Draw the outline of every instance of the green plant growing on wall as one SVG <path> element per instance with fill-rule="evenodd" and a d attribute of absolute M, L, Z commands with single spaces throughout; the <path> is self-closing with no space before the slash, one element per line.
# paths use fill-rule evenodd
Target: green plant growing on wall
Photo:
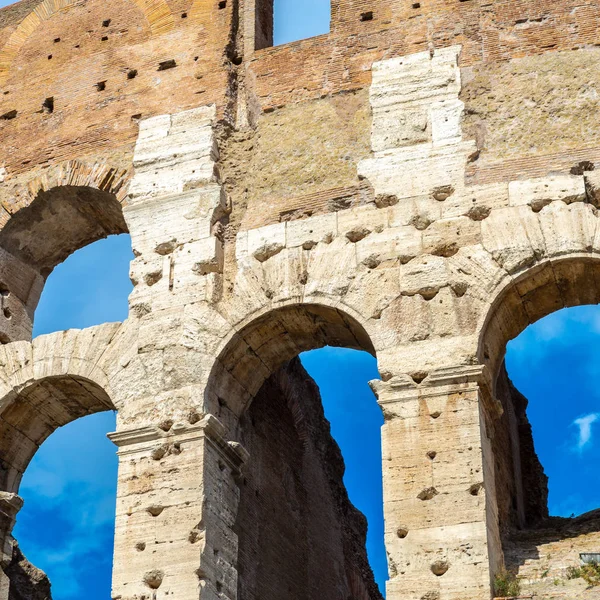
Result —
<path fill-rule="evenodd" d="M 595 562 L 591 562 L 578 567 L 569 567 L 567 570 L 567 579 L 576 579 L 581 578 L 591 587 L 600 586 L 600 564 Z"/>
<path fill-rule="evenodd" d="M 494 587 L 496 595 L 502 597 L 511 597 L 518 596 L 521 590 L 520 586 L 520 582 L 516 575 L 506 570 L 503 570 L 495 576 L 494 583 Z"/>
<path fill-rule="evenodd" d="M 582 577 L 590 587 L 600 586 L 600 564 L 593 562 L 582 566 Z"/>
<path fill-rule="evenodd" d="M 581 567 L 575 567 L 571 566 L 567 568 L 567 574 L 566 572 L 567 578 L 568 580 L 572 580 L 576 579 L 581 578 L 582 574 L 581 573 Z"/>

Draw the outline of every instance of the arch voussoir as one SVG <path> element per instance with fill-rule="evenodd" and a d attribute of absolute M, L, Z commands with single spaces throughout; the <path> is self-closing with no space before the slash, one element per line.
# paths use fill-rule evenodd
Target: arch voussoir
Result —
<path fill-rule="evenodd" d="M 23 472 L 40 445 L 57 428 L 85 415 L 116 409 L 110 394 L 108 381 L 102 358 L 120 324 L 106 324 L 84 330 L 72 330 L 38 337 L 33 343 L 18 342 L 5 345 L 0 348 L 0 395 L 0 430 L 3 434 L 0 438 L 0 456 L 3 462 L 3 469 L 0 475 L 0 489 L 10 492 L 16 492 Z"/>
<path fill-rule="evenodd" d="M 101 364 L 101 360 L 111 341 L 121 326 L 121 323 L 109 323 L 81 330 L 70 330 L 37 337 L 32 343 L 33 379 L 38 380 L 48 377 L 73 376 L 86 378 L 102 388 L 107 390 L 109 386 L 108 377 Z"/>

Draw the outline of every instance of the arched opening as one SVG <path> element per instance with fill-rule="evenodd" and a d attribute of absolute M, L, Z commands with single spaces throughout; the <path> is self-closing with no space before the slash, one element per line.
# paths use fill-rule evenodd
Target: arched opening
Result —
<path fill-rule="evenodd" d="M 30 597 L 46 598 L 48 584 L 45 575 L 27 562 L 12 535 L 13 526 L 24 501 L 19 495 L 23 476 L 39 448 L 56 430 L 85 416 L 115 410 L 112 402 L 104 390 L 97 384 L 80 376 L 63 375 L 46 377 L 17 389 L 4 399 L 0 420 L 0 454 L 2 458 L 0 473 L 1 527 L 0 531 L 2 555 L 0 581 L 2 600 L 17 600 Z M 43 495 L 52 495 L 51 486 L 53 473 L 38 470 L 36 479 L 37 463 L 33 463 L 32 479 L 25 483 L 24 489 L 33 487 Z M 46 522 L 41 528 L 39 518 L 32 521 L 37 525 L 34 531 L 35 538 L 52 530 L 52 525 Z M 62 552 L 65 559 L 72 550 L 72 538 L 63 538 L 63 545 L 54 552 Z M 62 454 L 59 464 L 73 471 L 79 459 L 69 459 Z M 90 533 L 98 513 L 84 515 Z M 26 510 L 22 530 L 31 523 L 31 514 Z M 86 437 L 84 447 L 90 451 L 93 441 Z M 45 555 L 50 564 L 55 557 L 49 550 Z M 26 536 L 27 544 L 34 548 L 31 536 Z M 91 469 L 87 466 L 90 473 L 100 473 L 98 467 Z M 49 515 L 53 511 L 46 511 L 45 516 Z"/>
<path fill-rule="evenodd" d="M 55 267 L 80 248 L 111 235 L 127 233 L 127 227 L 123 216 L 122 207 L 114 193 L 85 186 L 59 186 L 46 191 L 40 191 L 29 205 L 16 212 L 0 231 L 0 289 L 2 304 L 2 314 L 0 318 L 0 342 L 5 343 L 12 341 L 31 339 L 33 316 L 46 280 Z"/>
<path fill-rule="evenodd" d="M 106 596 L 110 589 L 116 491 L 116 457 L 112 444 L 106 440 L 106 433 L 114 430 L 114 406 L 102 388 L 83 376 L 58 376 L 42 378 L 14 392 L 14 397 L 5 399 L 0 419 L 2 442 L 0 482 L 7 508 L 1 534 L 4 542 L 0 592 L 0 600 L 17 600 L 48 597 L 48 573 L 51 577 L 54 597 Z M 132 251 L 120 203 L 115 193 L 87 186 L 59 186 L 40 192 L 8 221 L 0 233 L 0 276 L 2 299 L 1 342 L 31 339 L 34 313 L 36 336 L 74 328 L 81 329 L 110 321 L 121 321 L 127 317 L 127 299 L 132 287 L 128 275 Z M 92 333 L 81 343 L 89 348 L 97 334 Z M 16 517 L 18 524 L 13 538 L 11 531 Z M 54 358 L 52 349 L 47 359 L 49 366 Z M 42 349 L 47 343 L 35 341 Z M 55 431 L 48 443 L 42 443 Z"/>
<path fill-rule="evenodd" d="M 329 33 L 331 17 L 331 0 L 304 0 L 300 3 L 294 0 L 256 0 L 255 22 L 256 26 L 255 37 L 256 50 L 272 46 L 276 46 Z"/>
<path fill-rule="evenodd" d="M 489 369 L 491 396 L 484 392 L 487 436 L 491 440 L 487 462 L 493 464 L 494 480 L 485 482 L 492 501 L 488 525 L 495 564 L 497 593 L 513 583 L 521 593 L 550 598 L 557 585 L 564 587 L 567 597 L 588 598 L 587 584 L 580 569 L 586 553 L 596 554 L 600 548 L 600 513 L 593 483 L 586 482 L 586 475 L 594 481 L 599 480 L 593 459 L 587 460 L 578 452 L 590 441 L 594 419 L 598 406 L 590 371 L 585 370 L 585 356 L 593 357 L 594 332 L 590 325 L 599 308 L 590 306 L 600 303 L 600 265 L 596 259 L 574 257 L 539 264 L 519 276 L 494 299 L 480 342 L 480 356 Z M 563 500 L 571 506 L 570 510 L 548 498 L 548 479 L 544 469 L 563 469 Z M 588 488 L 590 501 L 576 509 L 572 492 Z M 554 354 L 550 341 L 563 337 Z M 585 378 L 590 380 L 589 397 L 583 400 L 586 388 Z M 578 511 L 589 511 L 575 517 Z"/>
<path fill-rule="evenodd" d="M 367 528 L 365 517 L 352 505 L 343 482 L 345 467 L 339 446 L 332 436 L 330 424 L 325 416 L 318 387 L 296 357 L 310 350 L 331 346 L 374 352 L 368 334 L 356 318 L 337 308 L 314 304 L 286 306 L 261 315 L 234 334 L 220 354 L 209 383 L 207 401 L 213 413 L 229 428 L 232 437 L 243 445 L 250 455 L 239 484 L 240 500 L 234 531 L 238 540 L 238 600 L 285 598 L 302 600 L 332 597 L 378 600 L 381 596 L 368 561 L 365 547 Z M 344 398 L 348 410 L 352 410 L 352 398 Z M 310 364 L 310 356 L 302 359 Z"/>
<path fill-rule="evenodd" d="M 548 514 L 555 517 L 577 517 L 600 507 L 600 479 L 594 457 L 597 450 L 600 404 L 596 389 L 595 364 L 595 350 L 600 344 L 600 306 L 579 306 L 554 312 L 530 326 L 507 345 L 506 368 L 509 378 L 528 403 L 527 416 L 532 428 L 535 450 L 548 478 Z"/>
<path fill-rule="evenodd" d="M 115 413 L 104 412 L 81 418 L 55 431 L 40 447 L 24 474 L 19 491 L 24 503 L 18 514 L 13 534 L 23 556 L 45 574 L 51 586 L 52 597 L 67 600 L 74 600 L 84 597 L 90 600 L 105 600 L 110 597 L 115 523 L 117 460 L 114 446 L 106 436 L 106 432 L 115 430 Z M 23 597 L 42 600 L 42 595 L 34 592 L 44 588 L 43 577 L 37 573 L 33 580 L 33 590 L 22 589 L 23 584 L 32 578 L 22 577 L 19 591 Z M 16 556 L 8 575 L 21 571 L 25 577 L 31 570 Z"/>

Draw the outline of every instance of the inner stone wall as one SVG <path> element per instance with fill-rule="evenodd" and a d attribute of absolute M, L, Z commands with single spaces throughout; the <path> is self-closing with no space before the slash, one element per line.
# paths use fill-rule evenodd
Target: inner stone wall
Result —
<path fill-rule="evenodd" d="M 13 551 L 11 560 L 6 564 L 2 565 L 2 569 L 8 580 L 7 584 L 9 588 L 8 595 L 8 600 L 51 600 L 52 598 L 50 582 L 46 574 L 29 562 L 22 552 L 17 542 L 12 540 Z"/>
<path fill-rule="evenodd" d="M 514 532 L 504 542 L 504 553 L 507 568 L 519 577 L 521 584 L 521 594 L 525 597 L 543 598 L 545 600 L 598 600 L 600 593 L 598 587 L 589 586 L 583 578 L 572 574 L 581 564 L 580 553 L 597 552 L 600 545 L 600 511 L 596 510 L 574 518 L 550 518 L 535 528 Z"/>
<path fill-rule="evenodd" d="M 506 536 L 514 529 L 536 526 L 548 517 L 547 501 L 548 495 L 548 479 L 535 451 L 532 430 L 526 412 L 528 401 L 513 385 L 503 365 L 496 384 L 496 398 L 501 402 L 503 411 L 502 416 L 493 422 L 491 427 L 495 462 L 496 484 L 498 495 L 498 508 L 501 533 Z"/>
<path fill-rule="evenodd" d="M 535 596 L 551 600 L 560 598 L 595 599 L 600 598 L 600 592 L 588 586 L 581 577 L 572 577 L 570 570 L 580 567 L 580 552 L 597 552 L 600 542 L 600 511 L 596 510 L 575 518 L 550 517 L 548 509 L 548 479 L 535 451 L 532 429 L 526 413 L 528 400 L 516 389 L 503 364 L 496 382 L 496 397 L 501 403 L 503 411 L 501 417 L 495 419 L 488 429 L 491 433 L 494 458 L 499 524 L 505 568 L 519 578 L 522 594 L 526 597 Z M 581 482 L 572 482 L 578 487 Z"/>
<path fill-rule="evenodd" d="M 365 551 L 366 519 L 349 501 L 343 482 L 344 464 L 339 448 L 331 436 L 316 384 L 301 366 L 299 359 L 295 359 L 271 376 L 264 384 L 241 421 L 239 439 L 253 458 L 244 470 L 237 519 L 234 529 L 239 539 L 238 578 L 238 600 L 320 600 L 325 599 L 381 600 Z"/>

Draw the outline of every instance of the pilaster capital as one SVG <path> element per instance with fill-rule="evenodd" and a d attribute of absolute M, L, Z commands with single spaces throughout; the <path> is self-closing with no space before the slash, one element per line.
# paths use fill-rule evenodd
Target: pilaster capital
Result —
<path fill-rule="evenodd" d="M 109 433 L 108 438 L 119 448 L 117 453 L 120 457 L 134 454 L 152 456 L 159 449 L 167 445 L 180 447 L 182 445 L 203 441 L 207 442 L 218 451 L 220 455 L 234 471 L 239 471 L 250 456 L 240 443 L 226 440 L 226 428 L 213 414 L 208 414 L 194 424 L 181 422 L 174 424 L 167 432 L 157 426 L 146 426 Z"/>
<path fill-rule="evenodd" d="M 419 376 L 404 374 L 393 377 L 387 381 L 375 380 L 369 383 L 377 398 L 379 405 L 383 408 L 387 405 L 395 403 L 446 395 L 454 393 L 476 391 L 487 382 L 485 366 L 480 364 L 470 365 L 463 364 L 443 367 Z"/>

